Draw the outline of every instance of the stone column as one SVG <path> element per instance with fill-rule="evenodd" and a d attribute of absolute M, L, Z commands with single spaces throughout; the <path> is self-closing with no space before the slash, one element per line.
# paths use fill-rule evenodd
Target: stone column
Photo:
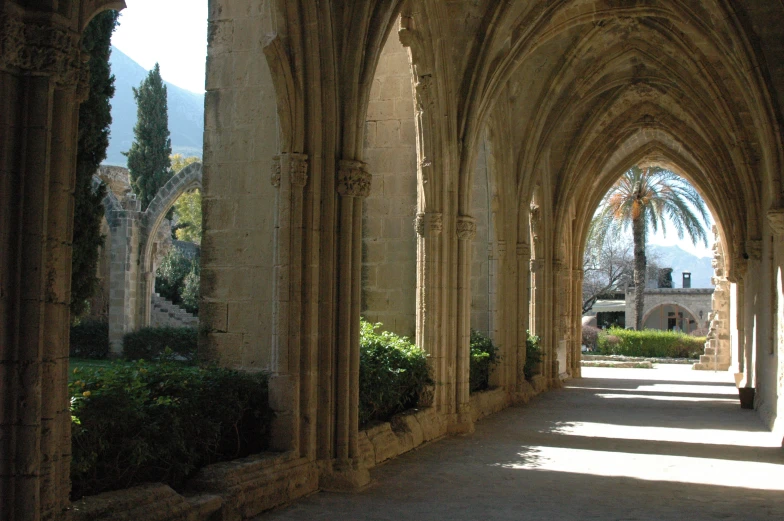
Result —
<path fill-rule="evenodd" d="M 67 388 L 73 200 L 78 129 L 78 105 L 84 97 L 86 84 L 78 32 L 66 25 L 72 21 L 48 13 L 45 3 L 36 3 L 34 16 L 27 17 L 17 3 L 4 2 L 0 22 L 0 139 L 4 146 L 0 156 L 0 394 L 4 404 L 0 409 L 0 518 L 18 521 L 61 520 L 66 514 L 70 484 L 70 415 Z"/>
<path fill-rule="evenodd" d="M 135 296 L 139 282 L 138 278 L 139 264 L 139 223 L 140 203 L 132 192 L 128 192 L 120 203 L 122 208 L 113 212 L 111 217 L 110 277 L 109 336 L 112 357 L 121 357 L 123 335 L 135 329 L 137 312 Z"/>
<path fill-rule="evenodd" d="M 274 374 L 270 379 L 270 403 L 276 414 L 272 428 L 271 447 L 275 450 L 300 450 L 300 356 L 301 290 L 302 281 L 303 191 L 307 181 L 307 156 L 303 154 L 287 153 L 273 158 L 271 182 L 277 188 L 274 236 L 275 247 L 274 251 L 273 292 L 274 303 L 273 310 L 272 367 Z"/>
<path fill-rule="evenodd" d="M 336 408 L 335 455 L 331 485 L 336 488 L 357 488 L 369 483 L 369 473 L 360 463 L 358 442 L 359 368 L 359 325 L 361 290 L 361 272 L 362 210 L 363 198 L 369 196 L 372 178 L 364 162 L 352 160 L 340 160 L 338 167 L 336 189 L 339 195 L 339 223 L 337 261 L 338 265 L 337 314 L 337 339 L 335 363 L 336 379 L 335 404 Z"/>
<path fill-rule="evenodd" d="M 416 344 L 428 353 L 431 366 L 436 384 L 434 390 L 433 405 L 440 412 L 447 415 L 450 401 L 447 395 L 447 361 L 441 341 L 442 323 L 442 308 L 441 295 L 442 289 L 441 256 L 443 221 L 442 214 L 437 212 L 418 213 L 415 220 L 415 227 L 418 239 L 417 249 Z"/>
<path fill-rule="evenodd" d="M 516 379 L 516 392 L 522 392 L 525 379 L 524 369 L 527 353 L 527 332 L 530 328 L 529 321 L 530 291 L 530 265 L 531 249 L 529 243 L 517 243 L 517 286 L 518 316 L 516 317 L 517 327 L 517 356 Z"/>
<path fill-rule="evenodd" d="M 582 353 L 581 349 L 582 341 L 582 285 L 584 277 L 584 271 L 581 269 L 572 270 L 572 328 L 573 332 L 572 337 L 572 353 L 571 376 L 577 378 L 581 377 L 581 361 Z"/>
<path fill-rule="evenodd" d="M 470 408 L 469 365 L 470 351 L 471 276 L 472 242 L 476 235 L 476 222 L 471 216 L 461 215 L 457 218 L 456 232 L 458 240 L 457 263 L 457 336 L 455 388 L 456 417 L 453 423 L 449 425 L 449 431 L 453 433 L 461 433 L 474 431 Z"/>

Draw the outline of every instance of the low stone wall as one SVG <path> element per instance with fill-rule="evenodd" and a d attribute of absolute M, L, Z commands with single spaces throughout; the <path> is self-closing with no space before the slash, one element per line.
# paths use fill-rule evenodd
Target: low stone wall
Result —
<path fill-rule="evenodd" d="M 110 492 L 82 499 L 73 504 L 72 521 L 239 521 L 253 517 L 264 511 L 289 502 L 318 490 L 318 472 L 316 464 L 303 458 L 297 458 L 291 453 L 281 454 L 263 454 L 208 466 L 201 470 L 187 485 L 185 495 L 179 494 L 168 486 L 160 483 L 147 484 L 119 491 Z"/>
<path fill-rule="evenodd" d="M 180 494 L 164 484 L 154 483 L 88 497 L 74 503 L 71 521 L 241 521 L 319 490 L 319 473 L 317 463 L 296 457 L 293 453 L 275 454 L 268 453 L 211 465 L 204 468 L 186 485 L 186 494 Z M 369 469 L 427 443 L 447 435 L 447 422 L 434 408 L 421 408 L 395 415 L 391 421 L 373 425 L 359 432 L 360 456 L 365 467 Z M 547 388 L 543 377 L 538 376 L 512 396 L 500 388 L 474 393 L 470 399 L 472 417 L 474 422 L 500 411 L 514 402 L 524 403 Z"/>

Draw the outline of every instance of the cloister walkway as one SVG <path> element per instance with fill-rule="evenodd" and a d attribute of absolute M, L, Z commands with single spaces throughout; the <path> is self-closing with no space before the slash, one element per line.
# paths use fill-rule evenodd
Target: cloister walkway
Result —
<path fill-rule="evenodd" d="M 690 370 L 690 366 L 667 366 L 654 369 L 618 369 L 584 368 L 584 379 L 568 382 L 566 388 L 542 394 L 526 406 L 510 408 L 477 424 L 475 434 L 441 440 L 404 455 L 373 471 L 374 484 L 362 492 L 351 494 L 322 492 L 286 507 L 258 517 L 256 521 L 305 520 L 527 520 L 710 520 L 715 519 L 784 520 L 784 451 L 761 423 L 754 411 L 741 410 L 730 374 Z"/>

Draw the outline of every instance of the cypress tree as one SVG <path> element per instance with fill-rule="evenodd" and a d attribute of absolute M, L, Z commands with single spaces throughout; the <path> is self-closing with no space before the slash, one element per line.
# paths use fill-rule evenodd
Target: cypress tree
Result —
<path fill-rule="evenodd" d="M 71 312 L 73 317 L 78 317 L 87 310 L 87 301 L 94 293 L 98 286 L 96 271 L 100 249 L 105 241 L 101 233 L 101 222 L 104 215 L 103 200 L 106 194 L 106 186 L 100 185 L 97 190 L 93 188 L 92 178 L 100 164 L 105 159 L 109 141 L 109 127 L 112 121 L 110 100 L 115 93 L 114 80 L 109 63 L 111 36 L 117 24 L 119 13 L 115 11 L 106 11 L 95 17 L 85 30 L 83 37 L 83 49 L 89 54 L 90 84 L 89 96 L 79 109 L 78 141 L 75 192 L 71 295 Z"/>
<path fill-rule="evenodd" d="M 170 156 L 172 151 L 168 122 L 167 91 L 160 74 L 160 68 L 158 63 L 137 88 L 132 89 L 137 103 L 137 122 L 134 128 L 135 139 L 130 150 L 126 153 L 132 188 L 141 202 L 142 210 L 146 208 L 157 192 L 172 177 Z"/>

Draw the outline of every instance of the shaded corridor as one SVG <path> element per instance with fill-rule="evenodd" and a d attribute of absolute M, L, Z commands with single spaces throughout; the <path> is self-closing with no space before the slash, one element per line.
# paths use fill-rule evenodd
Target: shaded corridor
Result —
<path fill-rule="evenodd" d="M 656 369 L 623 369 L 583 368 L 584 379 L 568 382 L 566 388 L 545 393 L 526 406 L 510 408 L 477 424 L 475 433 L 462 437 L 452 437 L 422 447 L 372 471 L 374 483 L 363 492 L 351 494 L 321 492 L 285 508 L 257 517 L 257 521 L 286 520 L 525 520 L 552 519 L 641 520 L 784 519 L 784 450 L 761 423 L 755 411 L 741 410 L 729 373 L 693 372 L 689 366 L 662 366 Z"/>

